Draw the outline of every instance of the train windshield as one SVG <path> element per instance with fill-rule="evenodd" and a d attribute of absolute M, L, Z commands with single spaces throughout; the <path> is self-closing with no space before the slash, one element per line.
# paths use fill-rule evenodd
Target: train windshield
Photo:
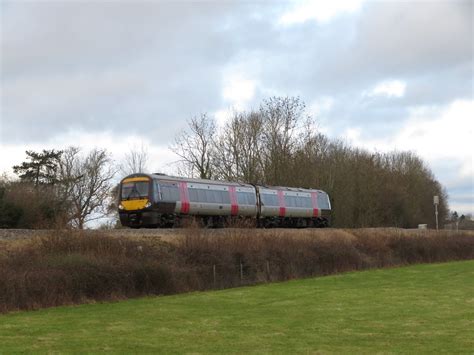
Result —
<path fill-rule="evenodd" d="M 330 209 L 330 204 L 329 199 L 327 194 L 323 192 L 319 192 L 317 196 L 318 207 L 321 209 Z"/>
<path fill-rule="evenodd" d="M 139 182 L 126 182 L 122 184 L 122 192 L 121 196 L 122 200 L 124 200 L 139 199 L 148 197 L 149 182 L 141 181 L 137 181 Z"/>

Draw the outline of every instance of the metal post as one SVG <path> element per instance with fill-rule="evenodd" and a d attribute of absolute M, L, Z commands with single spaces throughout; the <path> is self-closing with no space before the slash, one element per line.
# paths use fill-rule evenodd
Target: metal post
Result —
<path fill-rule="evenodd" d="M 436 230 L 438 230 L 438 211 L 437 207 L 439 203 L 439 196 L 433 196 L 433 201 L 435 208 L 435 212 L 436 226 Z"/>

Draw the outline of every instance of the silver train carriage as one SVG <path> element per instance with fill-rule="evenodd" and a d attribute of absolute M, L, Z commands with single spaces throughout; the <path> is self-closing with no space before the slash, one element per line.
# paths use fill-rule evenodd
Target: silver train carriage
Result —
<path fill-rule="evenodd" d="M 213 227 L 224 226 L 230 221 L 243 219 L 251 221 L 258 226 L 267 227 L 325 227 L 329 225 L 331 208 L 328 195 L 324 191 L 294 188 L 257 186 L 239 183 L 177 177 L 159 174 L 133 174 L 122 179 L 119 190 L 119 213 L 121 225 L 134 228 L 146 227 L 150 228 L 163 227 L 174 227 L 182 225 L 184 221 L 190 217 L 199 221 L 205 226 Z"/>

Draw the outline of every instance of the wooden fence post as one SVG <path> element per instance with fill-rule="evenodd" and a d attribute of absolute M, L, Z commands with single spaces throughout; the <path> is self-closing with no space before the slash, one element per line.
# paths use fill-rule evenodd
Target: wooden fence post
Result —
<path fill-rule="evenodd" d="M 242 283 L 243 280 L 243 267 L 242 260 L 240 260 L 240 279 Z"/>
<path fill-rule="evenodd" d="M 213 278 L 214 288 L 216 288 L 216 266 L 217 265 L 213 264 Z"/>
<path fill-rule="evenodd" d="M 268 259 L 266 262 L 267 280 L 270 281 L 270 267 Z"/>

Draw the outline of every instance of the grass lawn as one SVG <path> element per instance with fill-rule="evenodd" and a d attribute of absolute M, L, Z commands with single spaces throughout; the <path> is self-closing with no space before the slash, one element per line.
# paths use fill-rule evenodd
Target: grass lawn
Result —
<path fill-rule="evenodd" d="M 421 265 L 394 269 L 378 270 L 219 291 L 137 299 L 122 302 L 63 307 L 38 311 L 0 315 L 0 353 L 27 352 L 111 352 L 216 353 L 342 353 L 404 352 L 409 353 L 474 353 L 474 261 Z"/>

